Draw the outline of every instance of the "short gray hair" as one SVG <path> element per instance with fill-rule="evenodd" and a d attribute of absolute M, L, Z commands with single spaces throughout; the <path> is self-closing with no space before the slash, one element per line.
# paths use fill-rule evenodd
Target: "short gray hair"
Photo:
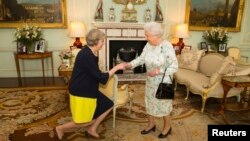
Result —
<path fill-rule="evenodd" d="M 105 35 L 101 30 L 97 29 L 92 29 L 87 33 L 86 37 L 86 41 L 88 46 L 93 46 L 98 44 L 98 41 L 105 38 Z"/>
<path fill-rule="evenodd" d="M 149 22 L 144 25 L 144 30 L 151 33 L 151 34 L 159 37 L 163 36 L 163 32 L 164 32 L 161 24 L 156 22 Z"/>

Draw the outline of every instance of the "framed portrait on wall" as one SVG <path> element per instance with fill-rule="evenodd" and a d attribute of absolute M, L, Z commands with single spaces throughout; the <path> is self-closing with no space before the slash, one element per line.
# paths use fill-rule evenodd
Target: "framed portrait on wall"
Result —
<path fill-rule="evenodd" d="M 227 48 L 227 43 L 222 43 L 224 44 L 220 44 L 219 47 L 218 51 L 221 52 L 226 52 Z"/>
<path fill-rule="evenodd" d="M 238 31 L 240 31 L 243 14 L 244 4 L 245 0 L 226 0 L 228 1 L 222 0 L 187 0 L 186 3 L 186 9 L 185 22 L 189 24 L 189 29 L 192 30 L 209 30 L 213 27 L 224 27 L 228 29 L 228 31 L 240 32 Z"/>
<path fill-rule="evenodd" d="M 38 52 L 43 53 L 45 50 L 45 40 L 40 40 L 36 42 L 35 45 L 35 52 Z"/>
<path fill-rule="evenodd" d="M 66 28 L 67 23 L 66 16 L 66 0 L 42 0 L 38 1 L 32 0 L 34 1 L 28 0 L 21 0 L 15 1 L 5 0 L 1 2 L 0 3 L 1 7 L 2 7 L 0 11 L 0 28 L 15 28 L 20 27 L 25 23 L 33 24 L 43 28 Z"/>

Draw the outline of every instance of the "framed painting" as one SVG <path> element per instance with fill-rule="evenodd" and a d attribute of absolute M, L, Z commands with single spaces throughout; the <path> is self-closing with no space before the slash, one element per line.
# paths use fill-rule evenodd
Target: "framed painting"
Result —
<path fill-rule="evenodd" d="M 239 32 L 241 27 L 241 23 L 243 14 L 244 4 L 244 0 L 187 0 L 186 3 L 186 7 L 185 22 L 189 24 L 189 30 L 209 30 L 213 27 L 223 27 L 228 29 L 228 31 Z"/>
<path fill-rule="evenodd" d="M 67 26 L 66 13 L 66 0 L 42 0 L 38 1 L 32 0 L 2 0 L 0 3 L 1 8 L 0 13 L 0 28 L 16 28 L 21 26 L 25 23 L 33 24 L 39 26 L 43 28 L 66 28 Z"/>

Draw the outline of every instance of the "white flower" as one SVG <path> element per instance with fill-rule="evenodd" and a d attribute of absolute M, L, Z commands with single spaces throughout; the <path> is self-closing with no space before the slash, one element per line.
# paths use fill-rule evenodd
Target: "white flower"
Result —
<path fill-rule="evenodd" d="M 215 44 L 228 43 L 226 42 L 230 39 L 229 38 L 227 30 L 220 27 L 214 28 L 213 26 L 212 29 L 209 31 L 205 31 L 203 35 L 203 37 L 207 42 Z"/>
<path fill-rule="evenodd" d="M 23 25 L 23 28 L 17 28 L 15 32 L 14 33 L 16 40 L 14 41 L 20 42 L 24 44 L 28 44 L 32 43 L 41 39 L 42 33 L 42 29 L 37 26 L 31 26 L 27 24 Z"/>
<path fill-rule="evenodd" d="M 58 55 L 63 59 L 69 59 L 73 57 L 74 57 L 74 56 L 71 51 L 72 50 L 65 50 L 61 51 L 62 52 Z"/>

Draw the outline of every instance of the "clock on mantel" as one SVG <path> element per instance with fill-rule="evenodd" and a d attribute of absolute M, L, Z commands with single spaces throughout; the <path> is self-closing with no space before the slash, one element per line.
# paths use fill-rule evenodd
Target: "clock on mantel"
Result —
<path fill-rule="evenodd" d="M 114 0 L 112 1 L 118 4 L 122 4 L 127 5 L 128 2 L 130 2 L 134 5 L 138 4 L 142 4 L 146 3 L 147 0 Z"/>
<path fill-rule="evenodd" d="M 137 12 L 135 8 L 134 7 L 135 4 L 142 4 L 146 2 L 146 0 L 112 0 L 116 3 L 120 4 L 124 4 L 125 6 L 125 7 L 122 11 L 121 23 L 122 22 L 138 22 L 137 19 Z"/>

